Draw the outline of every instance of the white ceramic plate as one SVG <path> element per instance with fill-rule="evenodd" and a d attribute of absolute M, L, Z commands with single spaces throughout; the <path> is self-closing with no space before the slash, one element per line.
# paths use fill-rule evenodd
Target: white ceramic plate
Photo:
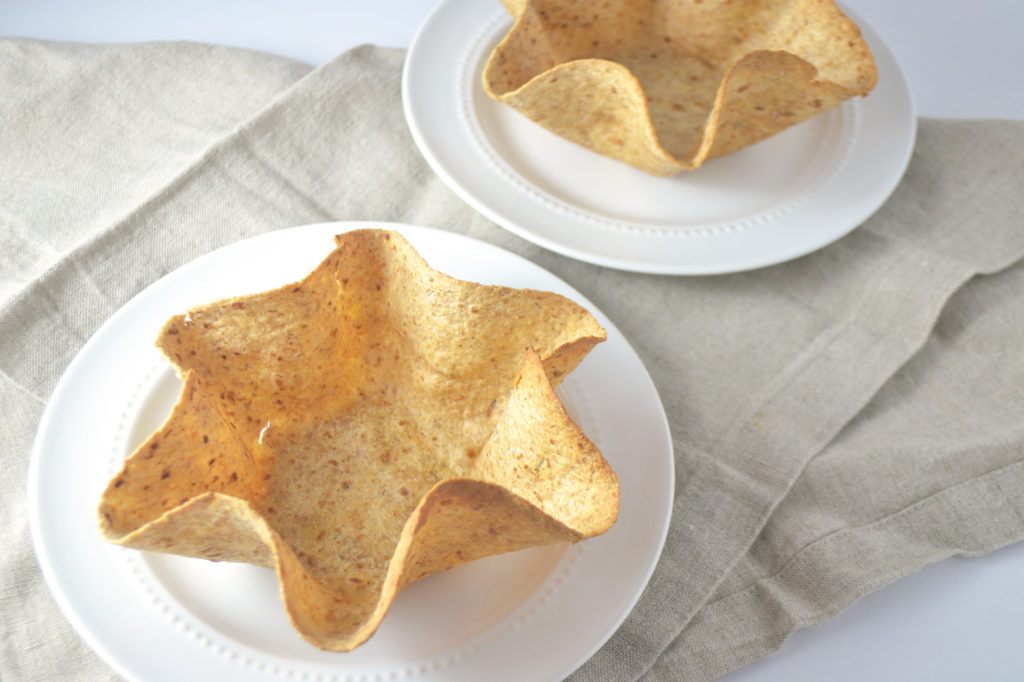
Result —
<path fill-rule="evenodd" d="M 552 274 L 509 252 L 453 233 L 419 227 L 373 223 L 327 223 L 274 232 L 220 249 L 166 276 L 135 297 L 98 330 L 68 368 L 54 392 L 39 427 L 28 476 L 31 531 L 43 574 L 66 615 L 92 646 L 122 675 L 135 680 L 322 680 L 335 682 L 401 679 L 430 680 L 556 680 L 574 670 L 610 637 L 639 597 L 661 552 L 670 516 L 673 491 L 672 447 L 663 407 L 643 365 L 621 333 L 582 296 Z M 575 545 L 540 548 L 484 559 L 429 578 L 401 592 L 374 638 L 350 654 L 322 652 L 301 640 L 286 620 L 273 571 L 244 564 L 218 563 L 129 550 L 103 542 L 98 531 L 96 507 L 102 490 L 128 454 L 167 418 L 181 384 L 153 343 L 165 319 L 194 305 L 223 297 L 265 290 L 297 280 L 314 268 L 333 248 L 332 235 L 357 227 L 385 227 L 402 232 L 433 267 L 463 279 L 555 291 L 576 300 L 594 313 L 609 335 L 558 388 L 569 410 L 602 451 L 621 479 L 621 505 L 618 523 L 607 534 Z"/>
<path fill-rule="evenodd" d="M 481 74 L 490 52 L 512 25 L 498 0 L 444 0 L 422 26 L 408 52 L 403 79 L 403 98 L 407 121 L 420 150 L 439 176 L 470 205 L 503 227 L 542 246 L 571 257 L 614 268 L 662 274 L 712 274 L 752 269 L 796 258 L 831 243 L 861 224 L 888 198 L 906 170 L 916 135 L 916 114 L 905 75 L 891 51 L 869 26 L 853 15 L 874 53 L 880 76 L 877 86 L 867 97 L 848 102 L 761 143 L 672 178 L 656 178 L 561 139 L 490 98 L 482 91 Z"/>

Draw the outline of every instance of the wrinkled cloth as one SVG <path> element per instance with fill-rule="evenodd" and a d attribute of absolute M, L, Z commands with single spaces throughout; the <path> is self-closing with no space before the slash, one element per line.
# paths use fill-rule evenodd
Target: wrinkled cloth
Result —
<path fill-rule="evenodd" d="M 624 332 L 652 375 L 671 423 L 677 473 L 674 512 L 664 552 L 640 601 L 616 634 L 572 676 L 577 680 L 710 680 L 774 651 L 795 629 L 823 622 L 872 591 L 948 556 L 985 554 L 1024 538 L 1024 190 L 1024 122 L 920 120 L 916 150 L 905 178 L 887 203 L 852 234 L 810 256 L 759 271 L 709 277 L 665 277 L 616 271 L 562 257 L 504 231 L 462 202 L 432 171 L 414 145 L 404 119 L 399 88 L 404 51 L 363 45 L 316 69 L 271 55 L 209 45 L 170 43 L 95 46 L 11 39 L 0 41 L 0 366 L 0 493 L 0 607 L 6 627 L 0 645 L 0 680 L 119 679 L 69 625 L 47 590 L 34 558 L 27 521 L 26 480 L 32 443 L 45 403 L 64 369 L 92 333 L 127 300 L 166 273 L 217 247 L 267 231 L 330 220 L 380 220 L 418 224 L 459 232 L 521 254 L 562 278 L 591 300 Z"/>

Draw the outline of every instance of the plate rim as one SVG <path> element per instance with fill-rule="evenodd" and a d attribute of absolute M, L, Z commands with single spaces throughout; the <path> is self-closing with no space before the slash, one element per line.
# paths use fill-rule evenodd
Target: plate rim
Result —
<path fill-rule="evenodd" d="M 138 672 L 125 666 L 116 651 L 111 651 L 101 635 L 95 632 L 79 614 L 74 598 L 59 580 L 55 568 L 56 556 L 44 531 L 43 510 L 38 503 L 42 484 L 40 473 L 47 436 L 55 427 L 55 417 L 83 368 L 107 336 L 112 333 L 133 310 L 144 303 L 149 292 L 160 283 L 184 270 L 203 267 L 202 262 L 234 249 L 241 244 L 300 230 L 310 231 L 339 232 L 362 228 L 409 230 L 422 234 L 441 233 L 447 238 L 469 242 L 529 266 L 535 275 L 548 277 L 565 289 L 563 293 L 589 309 L 617 342 L 641 371 L 635 378 L 645 384 L 658 409 L 651 414 L 661 427 L 655 439 L 664 442 L 665 451 L 657 456 L 666 470 L 664 511 L 653 558 L 645 568 L 643 578 L 634 585 L 629 605 L 618 617 L 613 627 L 576 661 L 561 673 L 567 675 L 584 663 L 617 631 L 639 600 L 656 567 L 666 541 L 674 496 L 675 463 L 672 436 L 665 408 L 651 376 L 633 347 L 607 316 L 562 278 L 519 255 L 493 244 L 463 234 L 435 228 L 402 223 L 371 221 L 329 221 L 274 230 L 230 243 L 190 260 L 153 282 L 127 301 L 102 323 L 79 350 L 63 372 L 48 400 L 34 437 L 27 480 L 27 500 L 30 534 L 36 558 L 45 582 L 61 611 L 77 632 L 103 660 L 126 678 L 137 679 Z M 252 648 L 248 643 L 238 642 L 244 647 Z M 565 562 L 564 556 L 555 567 Z"/>
<path fill-rule="evenodd" d="M 432 135 L 419 112 L 433 106 L 417 95 L 416 69 L 439 41 L 435 38 L 436 24 L 443 24 L 449 13 L 470 12 L 480 20 L 472 35 L 457 39 L 464 62 L 482 38 L 488 23 L 496 21 L 505 10 L 498 5 L 488 9 L 472 0 L 442 0 L 427 17 L 413 38 L 403 68 L 401 90 L 406 123 L 416 145 L 432 169 L 451 190 L 478 212 L 508 231 L 547 249 L 575 259 L 614 269 L 651 274 L 686 276 L 716 275 L 760 269 L 795 259 L 818 250 L 840 239 L 861 225 L 885 203 L 902 180 L 911 160 L 917 137 L 917 116 L 916 103 L 904 68 L 889 45 L 868 22 L 840 2 L 840 9 L 859 27 L 871 46 L 877 63 L 881 56 L 890 68 L 888 74 L 900 99 L 897 105 L 906 116 L 900 120 L 901 147 L 888 157 L 886 180 L 870 193 L 874 196 L 867 204 L 854 206 L 845 220 L 835 221 L 833 229 L 816 233 L 797 244 L 797 248 L 777 249 L 765 255 L 747 255 L 740 258 L 668 262 L 660 256 L 655 260 L 645 257 L 619 255 L 610 247 L 602 252 L 570 244 L 530 225 L 529 216 L 521 212 L 517 215 L 499 205 L 502 201 L 486 198 L 463 169 L 445 160 L 444 143 L 431 141 Z M 813 204 L 824 188 L 836 187 L 837 179 L 849 181 L 841 175 L 849 159 L 840 159 L 833 175 L 813 188 L 794 210 L 782 210 L 789 216 L 808 213 L 807 204 Z M 504 183 L 500 172 L 488 170 L 488 163 L 474 149 L 461 155 L 472 158 L 478 171 L 497 183 Z M 797 194 L 783 196 L 775 206 L 737 221 L 757 222 L 793 202 Z M 432 99 L 449 108 L 448 102 L 460 96 L 462 76 L 454 75 L 455 92 L 448 92 L 449 81 L 444 79 L 445 91 Z M 855 99 L 841 104 L 853 119 L 863 118 L 859 107 L 871 106 L 871 100 Z M 516 171 L 514 180 L 545 196 L 550 193 Z M 456 135 L 473 147 L 475 135 L 458 122 Z M 551 197 L 554 203 L 570 205 L 582 214 L 593 212 L 561 197 Z M 714 222 L 695 227 L 717 232 L 735 232 Z M 543 207 L 532 211 L 553 220 L 558 219 L 557 210 Z M 854 140 L 846 152 L 847 158 L 864 146 L 863 140 Z M 679 226 L 673 239 L 683 238 L 695 225 Z M 461 107 L 452 103 L 454 114 L 444 120 L 457 120 Z M 580 221 L 574 221 L 573 229 L 587 229 Z M 651 224 L 653 230 L 662 230 L 664 226 Z M 614 222 L 625 224 L 631 222 L 610 218 Z M 648 250 L 657 245 L 645 244 Z M 823 207 L 815 206 L 819 214 Z"/>

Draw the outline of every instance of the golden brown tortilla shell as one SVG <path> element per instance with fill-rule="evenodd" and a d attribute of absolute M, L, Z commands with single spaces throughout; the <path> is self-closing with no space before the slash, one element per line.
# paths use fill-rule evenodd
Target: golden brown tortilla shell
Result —
<path fill-rule="evenodd" d="M 270 292 L 213 303 L 169 320 L 157 343 L 184 376 L 181 397 L 164 426 L 136 450 L 109 484 L 100 502 L 101 529 L 109 540 L 126 546 L 216 560 L 243 561 L 276 569 L 286 610 L 300 635 L 321 648 L 343 651 L 357 647 L 375 631 L 398 591 L 410 582 L 481 556 L 597 535 L 614 524 L 618 506 L 618 480 L 597 449 L 567 415 L 553 388 L 605 334 L 591 314 L 556 294 L 465 283 L 432 270 L 397 233 L 368 230 L 338 236 L 339 248 L 301 282 Z"/>
<path fill-rule="evenodd" d="M 699 167 L 704 161 L 756 143 L 856 95 L 867 95 L 878 79 L 873 57 L 857 26 L 829 0 L 752 0 L 747 2 L 627 0 L 610 5 L 559 0 L 505 1 L 517 22 L 492 53 L 484 70 L 483 85 L 488 94 L 562 137 L 655 175 L 665 176 Z"/>

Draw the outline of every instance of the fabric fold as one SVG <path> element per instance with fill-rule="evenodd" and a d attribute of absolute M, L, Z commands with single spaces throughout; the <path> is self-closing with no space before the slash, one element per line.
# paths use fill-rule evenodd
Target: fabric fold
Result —
<path fill-rule="evenodd" d="M 676 642 L 657 661 L 644 679 L 686 680 L 713 679 L 774 652 L 797 629 L 820 624 L 854 604 L 860 598 L 930 564 L 955 556 L 979 556 L 1019 541 L 1024 528 L 1021 515 L 1024 510 L 1024 461 L 1020 461 L 938 492 L 871 524 L 843 529 L 823 537 L 794 555 L 778 572 L 755 581 L 744 590 L 705 604 Z"/>
<path fill-rule="evenodd" d="M 677 631 L 647 644 L 652 662 L 670 645 L 679 662 L 690 660 L 686 625 L 748 551 L 776 506 L 782 502 L 806 466 L 927 341 L 937 319 L 950 297 L 975 275 L 1004 269 L 1024 256 L 1024 234 L 1018 229 L 1021 207 L 1020 191 L 1009 191 L 1008 184 L 1024 185 L 1023 146 L 1018 138 L 1000 132 L 978 133 L 969 143 L 949 129 L 966 127 L 963 123 L 929 122 L 921 127 L 928 139 L 916 153 L 903 183 L 887 206 L 866 223 L 854 238 L 877 239 L 884 243 L 873 263 L 876 269 L 860 298 L 851 302 L 849 314 L 817 336 L 791 365 L 776 376 L 742 419 L 738 419 L 720 440 L 711 442 L 679 492 L 666 551 L 645 596 L 624 627 L 635 621 L 666 621 L 666 610 L 673 610 Z M 971 211 L 957 202 L 955 210 L 944 210 L 940 202 L 920 203 L 920 195 L 934 196 L 937 167 L 946 182 L 984 204 L 984 211 Z M 625 674 L 614 640 L 578 673 L 585 680 L 591 665 L 603 674 Z M 682 591 L 674 582 L 658 580 L 665 566 L 685 566 L 689 577 Z M 706 517 L 725 498 L 730 509 L 706 526 L 683 521 Z M 770 630 L 776 648 L 797 625 L 793 621 L 787 630 Z M 693 547 L 716 546 L 716 552 L 689 555 Z M 658 666 L 671 680 L 685 665 L 669 668 Z M 908 557 L 904 575 L 923 565 Z M 709 679 L 695 673 L 683 679 Z M 1018 538 L 1024 529 L 1013 525 Z M 723 666 L 718 675 L 736 667 Z M 669 644 L 679 634 L 681 643 Z M 721 644 L 720 637 L 706 639 Z"/>

